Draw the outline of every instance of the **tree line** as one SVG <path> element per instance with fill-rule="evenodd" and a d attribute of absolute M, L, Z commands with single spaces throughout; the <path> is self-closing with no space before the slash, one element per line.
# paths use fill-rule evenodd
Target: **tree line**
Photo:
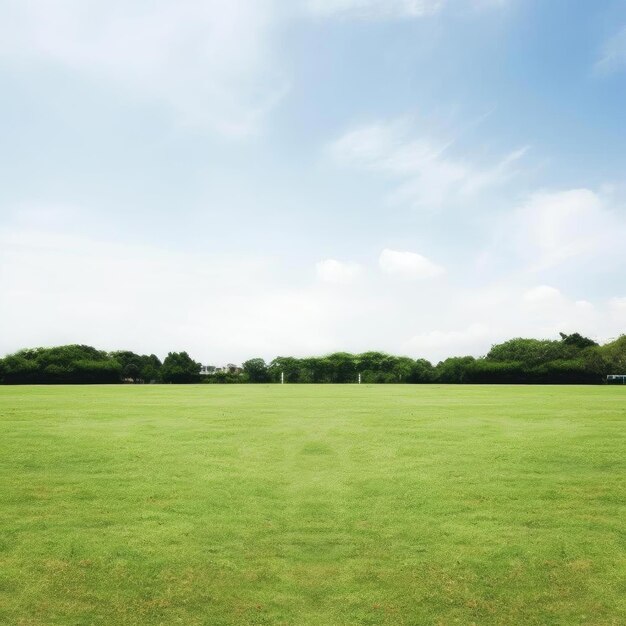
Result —
<path fill-rule="evenodd" d="M 601 384 L 609 373 L 626 373 L 626 335 L 602 346 L 578 333 L 562 334 L 558 340 L 515 338 L 493 346 L 484 357 L 461 356 L 448 358 L 434 365 L 426 359 L 415 359 L 373 351 L 359 354 L 339 352 L 319 357 L 277 357 L 268 363 L 260 358 L 248 359 L 237 371 L 219 371 L 207 376 L 200 376 L 201 364 L 193 360 L 187 352 L 170 352 L 162 362 L 156 355 L 140 355 L 130 351 L 105 352 L 87 345 L 71 345 L 49 348 L 25 349 L 0 359 L 0 384 L 113 384 L 125 382 L 136 383 L 279 383 L 283 378 L 286 383 L 356 383 L 359 376 L 364 384 L 405 383 L 409 384 L 432 383 Z"/>
<path fill-rule="evenodd" d="M 0 382 L 7 384 L 110 384 L 126 382 L 151 382 L 188 383 L 197 381 L 200 364 L 193 361 L 186 352 L 169 354 L 163 362 L 155 355 L 140 355 L 130 351 L 105 352 L 86 345 L 67 345 L 58 347 L 29 349 L 21 350 L 0 360 Z"/>

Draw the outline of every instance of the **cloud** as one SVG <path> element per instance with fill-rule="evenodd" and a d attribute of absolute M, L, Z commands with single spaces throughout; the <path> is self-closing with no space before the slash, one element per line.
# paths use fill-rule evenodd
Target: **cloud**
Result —
<path fill-rule="evenodd" d="M 623 244 L 626 237 L 626 222 L 619 214 L 611 209 L 607 199 L 594 191 L 582 188 L 562 191 L 535 193 L 518 209 L 505 219 L 498 236 L 503 244 L 502 254 L 510 255 L 514 250 L 525 262 L 530 270 L 538 271 L 575 261 L 580 262 L 601 255 L 606 263 L 625 252 Z"/>
<path fill-rule="evenodd" d="M 561 303 L 562 299 L 562 295 L 558 289 L 545 285 L 539 285 L 541 286 L 534 287 L 526 291 L 523 295 L 524 302 L 533 306 L 537 306 L 542 307 L 546 305 L 551 306 L 556 303 Z"/>
<path fill-rule="evenodd" d="M 575 300 L 568 297 L 555 287 L 544 285 L 539 285 L 523 292 L 518 314 L 531 320 L 538 336 L 543 337 L 558 337 L 558 332 L 581 332 L 595 336 L 600 335 L 606 337 L 606 331 L 614 326 L 608 319 L 609 303 L 603 303 L 599 308 L 587 300 Z M 516 323 L 522 325 L 523 321 L 517 319 L 517 316 L 512 316 Z"/>
<path fill-rule="evenodd" d="M 618 297 L 616 298 L 612 298 L 610 302 L 612 309 L 622 312 L 626 313 L 626 297 Z"/>
<path fill-rule="evenodd" d="M 446 297 L 438 302 L 439 315 L 430 321 L 430 328 L 422 329 L 410 336 L 403 349 L 411 354 L 422 354 L 435 361 L 449 357 L 467 354 L 477 357 L 486 354 L 493 344 L 515 337 L 526 337 L 559 339 L 559 332 L 580 332 L 597 340 L 604 341 L 622 333 L 626 322 L 626 308 L 622 315 L 614 301 L 601 301 L 595 304 L 589 301 L 570 298 L 559 289 L 550 285 L 512 286 L 505 283 L 466 291 L 459 289 L 449 291 Z"/>
<path fill-rule="evenodd" d="M 525 312 L 530 313 L 549 314 L 547 315 L 575 314 L 577 318 L 581 320 L 587 316 L 593 316 L 595 312 L 595 308 L 593 304 L 586 300 L 577 300 L 573 301 L 565 297 L 561 291 L 554 287 L 546 285 L 540 285 L 528 289 L 522 293 L 522 306 Z"/>
<path fill-rule="evenodd" d="M 381 253 L 379 259 L 379 266 L 386 273 L 403 278 L 412 279 L 430 279 L 438 277 L 445 273 L 445 269 L 423 256 L 413 252 L 384 249 Z"/>
<path fill-rule="evenodd" d="M 538 324 L 542 335 L 550 336 L 562 330 L 569 332 L 582 330 L 593 332 L 599 318 L 598 312 L 593 304 L 586 300 L 573 300 L 567 297 L 557 288 L 546 285 L 538 285 L 523 292 L 519 310 L 523 314 L 534 320 Z"/>
<path fill-rule="evenodd" d="M 324 282 L 336 284 L 348 284 L 353 282 L 359 278 L 362 273 L 362 269 L 359 264 L 351 262 L 342 262 L 332 259 L 327 259 L 316 264 L 316 272 L 319 279 Z"/>
<path fill-rule="evenodd" d="M 558 337 L 558 332 L 578 331 L 597 339 L 613 338 L 626 330 L 626 300 L 622 294 L 612 299 L 582 299 L 580 294 L 568 295 L 558 283 L 532 282 L 534 276 L 503 277 L 500 283 L 467 287 L 451 269 L 447 280 L 424 280 L 409 288 L 405 282 L 387 279 L 387 275 L 419 279 L 440 276 L 443 268 L 419 254 L 386 249 L 380 255 L 382 275 L 371 274 L 367 280 L 357 280 L 365 272 L 358 264 L 330 259 L 318 263 L 318 280 L 311 280 L 310 266 L 288 265 L 241 250 L 225 256 L 214 251 L 173 250 L 162 247 L 110 241 L 99 233 L 94 223 L 86 234 L 85 213 L 79 209 L 40 205 L 23 211 L 0 229 L 0 327 L 11 330 L 0 337 L 0 354 L 29 346 L 82 342 L 106 349 L 126 348 L 165 356 L 168 351 L 186 349 L 197 359 L 210 364 L 241 361 L 252 356 L 273 357 L 278 354 L 311 355 L 337 350 L 361 351 L 377 349 L 435 360 L 464 353 L 484 355 L 492 343 L 514 336 Z M 63 220 L 76 224 L 70 230 Z"/>
<path fill-rule="evenodd" d="M 626 68 L 626 27 L 623 27 L 620 31 L 606 41 L 604 45 L 600 59 L 596 62 L 595 67 L 596 71 L 603 73 L 609 73 Z"/>
<path fill-rule="evenodd" d="M 471 0 L 471 5 L 476 9 L 501 8 L 503 8 L 511 4 L 512 0 Z"/>
<path fill-rule="evenodd" d="M 308 12 L 316 16 L 329 17 L 357 20 L 380 20 L 417 19 L 435 16 L 449 6 L 464 9 L 482 9 L 505 6 L 510 0 L 352 0 L 308 0 L 306 4 Z"/>
<path fill-rule="evenodd" d="M 285 79 L 275 68 L 270 34 L 274 24 L 273 2 L 269 0 L 180 0 L 176 2 L 127 2 L 119 0 L 6 0 L 0 10 L 0 57 L 38 67 L 61 67 L 81 76 L 108 84 L 132 99 L 137 97 L 163 104 L 171 109 L 182 123 L 207 127 L 229 135 L 246 135 L 256 130 L 264 116 L 274 107 L 288 89 Z"/>
<path fill-rule="evenodd" d="M 528 152 L 526 147 L 513 151 L 494 164 L 486 166 L 478 166 L 450 155 L 452 143 L 425 136 L 416 136 L 412 126 L 405 119 L 362 126 L 346 133 L 331 144 L 330 149 L 331 156 L 338 165 L 362 170 L 378 172 L 396 182 L 391 197 L 393 201 L 412 204 L 418 207 L 437 208 L 452 199 L 467 198 L 485 190 L 503 184 L 515 174 L 514 164 Z"/>
<path fill-rule="evenodd" d="M 614 297 L 609 302 L 609 311 L 613 326 L 619 328 L 619 334 L 626 334 L 626 297 Z"/>
<path fill-rule="evenodd" d="M 451 355 L 462 356 L 466 354 L 477 355 L 484 351 L 490 336 L 490 330 L 487 325 L 480 323 L 475 323 L 461 330 L 434 330 L 417 334 L 410 338 L 406 345 L 406 349 L 412 353 L 427 354 L 432 359 L 435 355 L 435 360 L 439 360 Z"/>
<path fill-rule="evenodd" d="M 197 358 L 210 363 L 242 359 L 257 355 L 268 357 L 281 353 L 319 353 L 333 348 L 335 328 L 352 312 L 342 293 L 326 293 L 313 288 L 287 287 L 274 277 L 278 270 L 266 258 L 235 255 L 230 257 L 171 251 L 157 247 L 118 243 L 80 234 L 66 235 L 58 230 L 25 225 L 0 231 L 0 292 L 0 326 L 13 329 L 10 335 L 3 334 L 0 352 L 7 352 L 28 346 L 85 343 L 112 350 L 123 347 L 164 356 L 170 350 L 187 349 Z"/>
<path fill-rule="evenodd" d="M 315 15 L 324 16 L 335 16 L 353 19 L 362 19 L 366 20 L 379 19 L 417 18 L 437 14 L 445 4 L 444 0 L 308 0 L 308 10 Z"/>

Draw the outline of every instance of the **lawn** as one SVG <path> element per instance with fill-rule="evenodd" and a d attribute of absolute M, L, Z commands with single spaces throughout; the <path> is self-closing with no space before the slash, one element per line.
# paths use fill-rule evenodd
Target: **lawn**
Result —
<path fill-rule="evenodd" d="M 626 387 L 365 386 L 154 386 L 90 387 L 0 387 L 0 623 L 9 625 L 236 624 L 339 625 L 348 624 L 626 624 Z"/>

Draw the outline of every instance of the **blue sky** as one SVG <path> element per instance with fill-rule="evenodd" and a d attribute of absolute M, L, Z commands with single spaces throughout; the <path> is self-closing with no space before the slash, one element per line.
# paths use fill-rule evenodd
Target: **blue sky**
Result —
<path fill-rule="evenodd" d="M 626 331 L 626 2 L 622 0 L 228 0 L 162 2 L 107 0 L 3 0 L 0 13 L 0 353 L 28 346 L 77 342 L 163 354 L 184 349 L 207 364 L 240 361 L 248 357 L 378 349 L 437 360 L 453 354 L 484 354 L 494 342 L 513 336 L 556 337 L 559 331 L 580 331 L 603 341 Z"/>

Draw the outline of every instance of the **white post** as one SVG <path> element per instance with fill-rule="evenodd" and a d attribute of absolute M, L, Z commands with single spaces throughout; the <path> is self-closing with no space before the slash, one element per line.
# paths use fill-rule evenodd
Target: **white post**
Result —
<path fill-rule="evenodd" d="M 358 376 L 358 384 L 361 384 L 361 373 L 359 373 Z"/>
<path fill-rule="evenodd" d="M 284 384 L 284 372 L 281 372 L 281 384 Z"/>

